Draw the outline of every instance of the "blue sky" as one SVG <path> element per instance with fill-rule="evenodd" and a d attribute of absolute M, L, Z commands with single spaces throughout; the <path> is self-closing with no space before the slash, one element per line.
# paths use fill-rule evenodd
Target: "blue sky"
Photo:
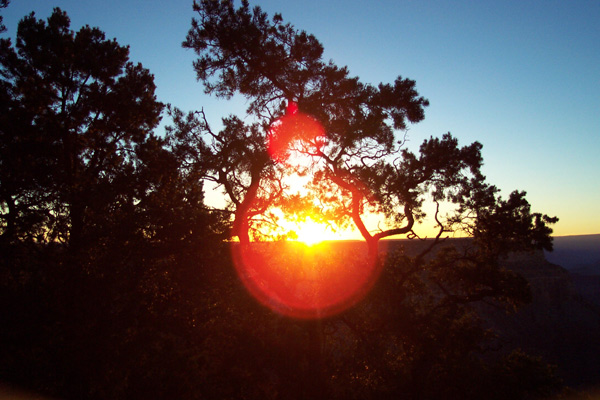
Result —
<path fill-rule="evenodd" d="M 348 67 L 351 73 L 370 83 L 391 82 L 399 75 L 416 80 L 419 92 L 430 101 L 425 121 L 409 128 L 410 145 L 416 147 L 426 138 L 450 131 L 464 145 L 476 140 L 483 144 L 484 174 L 506 194 L 515 189 L 526 190 L 534 210 L 560 217 L 560 222 L 554 227 L 556 235 L 600 233 L 600 16 L 600 1 L 409 1 L 309 0 L 293 1 L 250 1 L 269 13 L 280 12 L 286 21 L 316 36 L 324 45 L 326 58 Z M 191 0 L 158 1 L 154 0 L 13 0 L 8 8 L 1 10 L 8 31 L 2 37 L 14 36 L 19 19 L 34 10 L 38 18 L 46 18 L 55 5 L 68 12 L 74 30 L 85 24 L 99 27 L 110 37 L 130 46 L 132 60 L 141 63 L 155 75 L 158 99 L 186 110 L 204 109 L 212 122 L 233 112 L 243 117 L 244 99 L 228 101 L 206 97 L 192 70 L 193 52 L 180 48 L 194 15 Z"/>

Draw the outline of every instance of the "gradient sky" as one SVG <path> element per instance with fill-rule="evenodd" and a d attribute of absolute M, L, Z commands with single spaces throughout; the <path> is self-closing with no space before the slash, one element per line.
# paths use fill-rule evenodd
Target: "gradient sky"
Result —
<path fill-rule="evenodd" d="M 560 217 L 560 222 L 554 226 L 555 236 L 600 233 L 600 1 L 403 1 L 321 0 L 283 1 L 250 1 L 269 13 L 282 12 L 285 21 L 316 36 L 325 46 L 325 58 L 348 67 L 351 73 L 367 83 L 392 82 L 399 75 L 416 80 L 419 93 L 430 100 L 425 121 L 409 128 L 410 145 L 416 147 L 426 138 L 450 132 L 464 145 L 476 140 L 483 144 L 484 175 L 506 195 L 515 189 L 526 190 L 533 210 Z M 218 100 L 205 95 L 192 70 L 193 52 L 180 48 L 193 18 L 192 0 L 13 0 L 7 9 L 0 10 L 8 30 L 2 37 L 14 36 L 18 21 L 33 10 L 38 18 L 47 18 L 55 5 L 68 12 L 75 30 L 86 24 L 99 27 L 110 37 L 130 46 L 132 61 L 140 62 L 155 75 L 159 100 L 186 110 L 204 109 L 212 122 L 231 113 L 244 116 L 244 99 Z"/>

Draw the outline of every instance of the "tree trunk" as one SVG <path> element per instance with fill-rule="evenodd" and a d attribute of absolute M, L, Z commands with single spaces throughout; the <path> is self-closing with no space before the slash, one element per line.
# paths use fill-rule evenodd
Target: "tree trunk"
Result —
<path fill-rule="evenodd" d="M 248 213 L 255 200 L 259 188 L 260 180 L 260 171 L 252 174 L 250 187 L 248 189 L 242 202 L 237 207 L 235 214 L 233 225 L 233 231 L 232 236 L 237 236 L 241 244 L 245 245 L 249 244 L 249 218 Z"/>
<path fill-rule="evenodd" d="M 84 234 L 84 207 L 79 200 L 72 200 L 70 206 L 69 213 L 70 221 L 71 225 L 69 233 L 69 245 L 70 253 L 73 255 L 79 254 L 84 244 L 83 236 Z"/>

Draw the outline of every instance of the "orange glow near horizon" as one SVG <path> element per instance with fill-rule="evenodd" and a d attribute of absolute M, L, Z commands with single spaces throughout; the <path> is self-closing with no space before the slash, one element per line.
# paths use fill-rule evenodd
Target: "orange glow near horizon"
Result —
<path fill-rule="evenodd" d="M 344 240 L 344 237 L 327 225 L 323 223 L 319 223 L 315 221 L 310 217 L 306 217 L 304 221 L 293 222 L 285 220 L 280 223 L 284 226 L 284 228 L 294 233 L 290 239 L 306 244 L 308 246 L 312 246 L 327 241 Z"/>

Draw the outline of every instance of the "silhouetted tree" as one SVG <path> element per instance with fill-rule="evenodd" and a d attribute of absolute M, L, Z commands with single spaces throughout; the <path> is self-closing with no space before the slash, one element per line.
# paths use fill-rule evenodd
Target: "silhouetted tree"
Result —
<path fill-rule="evenodd" d="M 328 218 L 335 218 L 337 223 L 350 218 L 368 243 L 375 245 L 378 240 L 390 236 L 412 233 L 414 225 L 426 215 L 422 208 L 424 201 L 429 198 L 435 202 L 448 201 L 460 205 L 462 213 L 478 207 L 475 202 L 494 202 L 497 189 L 484 183 L 480 169 L 482 162 L 479 142 L 461 149 L 451 135 L 425 141 L 421 147 L 419 158 L 402 147 L 395 134 L 405 129 L 407 124 L 422 121 L 428 101 L 417 94 L 414 81 L 400 77 L 392 84 L 381 84 L 375 87 L 349 76 L 348 70 L 322 60 L 323 47 L 314 37 L 283 23 L 281 15 L 276 14 L 271 21 L 258 7 L 251 11 L 247 1 L 237 10 L 230 1 L 202 1 L 194 3 L 200 18 L 194 21 L 184 46 L 195 50 L 200 56 L 194 64 L 198 78 L 205 83 L 206 92 L 227 98 L 239 93 L 249 99 L 248 113 L 258 117 L 261 125 L 254 125 L 252 142 L 248 139 L 246 149 L 262 146 L 262 160 L 266 159 L 268 136 L 273 122 L 283 114 L 285 102 L 294 102 L 303 111 L 317 119 L 325 128 L 326 138 L 318 138 L 325 143 L 314 142 L 312 150 L 306 150 L 314 159 L 314 196 L 328 199 L 321 211 Z M 367 230 L 362 218 L 364 211 L 369 208 L 384 213 L 392 227 L 373 234 Z M 220 143 L 235 143 L 227 134 L 216 135 L 200 120 L 197 129 L 204 134 L 208 133 Z M 439 224 L 443 231 L 455 227 L 457 221 L 465 222 L 465 218 L 453 217 Z M 235 187 L 238 181 L 230 179 L 219 183 Z M 215 155 L 222 151 L 222 146 L 213 146 Z M 260 170 L 268 161 L 261 161 L 255 169 Z M 540 225 L 549 221 L 540 216 Z M 238 119 L 236 126 L 244 125 Z"/>
<path fill-rule="evenodd" d="M 25 238 L 66 243 L 75 253 L 92 240 L 98 240 L 98 231 L 104 220 L 134 201 L 134 187 L 121 178 L 136 169 L 135 149 L 152 139 L 150 133 L 158 123 L 163 105 L 155 100 L 153 76 L 145 69 L 128 61 L 128 49 L 106 38 L 99 29 L 85 26 L 76 33 L 69 29 L 70 21 L 63 11 L 56 9 L 46 22 L 36 19 L 33 14 L 20 21 L 14 48 L 8 40 L 2 40 L 1 49 L 3 110 L 1 183 L 2 187 L 2 237 L 8 241 Z"/>
<path fill-rule="evenodd" d="M 451 134 L 425 140 L 416 154 L 404 147 L 404 132 L 408 124 L 422 121 L 428 101 L 417 93 L 414 81 L 399 76 L 392 84 L 369 85 L 350 75 L 348 71 L 322 59 L 323 48 L 316 38 L 285 23 L 279 13 L 270 18 L 258 7 L 251 9 L 247 0 L 237 9 L 231 0 L 203 0 L 193 2 L 197 15 L 183 45 L 199 54 L 194 64 L 198 79 L 204 83 L 206 92 L 227 99 L 238 93 L 248 99 L 247 113 L 257 121 L 248 127 L 237 116 L 225 119 L 223 132 L 212 132 L 202 113 L 185 116 L 176 113 L 181 137 L 193 137 L 207 171 L 207 178 L 225 188 L 235 215 L 232 235 L 247 243 L 257 216 L 267 216 L 271 206 L 288 207 L 288 211 L 301 212 L 303 207 L 317 210 L 322 219 L 340 225 L 352 223 L 367 241 L 371 260 L 377 258 L 380 239 L 402 235 L 414 239 L 420 238 L 413 228 L 429 214 L 438 234 L 424 244 L 418 253 L 389 258 L 381 288 L 385 287 L 380 298 L 376 291 L 368 301 L 340 319 L 366 348 L 379 347 L 381 357 L 372 364 L 359 357 L 356 363 L 348 362 L 353 357 L 347 353 L 339 372 L 371 394 L 357 397 L 407 395 L 417 398 L 450 398 L 461 394 L 476 399 L 485 387 L 466 388 L 466 377 L 475 370 L 485 371 L 482 353 L 490 337 L 476 315 L 473 305 L 484 300 L 508 309 L 528 301 L 531 296 L 525 280 L 502 267 L 503 257 L 512 252 L 552 248 L 549 225 L 558 219 L 532 212 L 523 192 L 514 191 L 504 200 L 495 186 L 486 183 L 482 171 L 481 143 L 461 147 Z M 294 204 L 294 195 L 288 194 L 282 178 L 297 171 L 269 154 L 269 141 L 282 117 L 302 112 L 321 123 L 325 135 L 307 135 L 300 129 L 287 141 L 312 161 L 301 173 L 313 176 L 309 192 Z M 363 220 L 368 210 L 384 215 L 386 227 L 372 233 Z M 444 247 L 444 233 L 467 234 L 473 239 L 459 246 Z M 366 325 L 375 319 L 384 327 L 378 333 Z M 372 368 L 360 380 L 356 378 L 365 366 Z M 448 212 L 440 211 L 441 204 L 451 204 Z M 428 203 L 435 205 L 432 212 L 426 209 Z"/>
<path fill-rule="evenodd" d="M 286 101 L 297 103 L 300 110 L 313 116 L 324 126 L 327 136 L 326 145 L 314 145 L 323 168 L 314 175 L 316 179 L 336 180 L 335 184 L 344 190 L 345 199 L 356 197 L 348 209 L 344 203 L 327 214 L 328 218 L 335 218 L 338 224 L 351 217 L 362 232 L 367 233 L 357 213 L 363 209 L 363 201 L 366 196 L 364 185 L 360 182 L 357 169 L 367 157 L 375 157 L 376 161 L 394 153 L 394 129 L 404 129 L 408 122 L 417 122 L 423 119 L 423 107 L 429 103 L 416 93 L 413 81 L 399 77 L 393 85 L 385 84 L 374 87 L 349 76 L 348 70 L 322 60 L 323 46 L 311 35 L 297 31 L 288 24 L 283 24 L 281 16 L 276 14 L 271 22 L 257 7 L 252 13 L 247 2 L 236 11 L 231 2 L 206 1 L 194 4 L 201 17 L 194 23 L 183 46 L 195 49 L 201 57 L 194 63 L 199 78 L 205 82 L 206 91 L 227 98 L 238 92 L 249 99 L 249 113 L 260 118 L 260 124 L 254 125 L 254 136 L 261 135 L 258 145 L 262 147 L 262 160 L 268 160 L 266 145 L 268 132 L 273 122 L 282 115 Z M 272 181 L 272 176 L 266 172 L 273 162 L 263 161 L 257 164 L 249 181 L 257 183 L 246 188 L 260 187 L 262 181 Z M 217 181 L 226 188 L 239 186 L 238 180 L 223 173 Z M 248 189 L 239 191 L 248 204 L 256 194 Z M 233 143 L 226 135 L 218 135 L 220 142 Z M 213 152 L 219 153 L 222 148 L 213 146 Z M 200 125 L 206 133 L 208 127 Z M 242 201 L 231 199 L 234 204 Z M 241 234 L 236 230 L 233 235 Z"/>
<path fill-rule="evenodd" d="M 253 124 L 249 126 L 237 117 L 232 116 L 223 120 L 224 128 L 218 134 L 213 132 L 204 115 L 203 111 L 186 115 L 176 108 L 169 111 L 175 122 L 168 135 L 174 143 L 178 153 L 184 157 L 190 165 L 196 165 L 199 170 L 203 171 L 203 179 L 213 182 L 222 187 L 230 203 L 224 212 L 234 215 L 232 231 L 233 236 L 238 236 L 241 242 L 246 243 L 250 241 L 250 231 L 257 228 L 250 223 L 258 216 L 264 223 L 266 210 L 272 203 L 274 195 L 283 189 L 278 184 L 281 178 L 281 169 L 270 158 L 264 145 L 264 126 Z"/>
<path fill-rule="evenodd" d="M 216 294 L 227 289 L 232 280 L 218 286 L 226 256 L 220 246 L 227 223 L 218 215 L 206 211 L 201 170 L 187 164 L 176 144 L 153 134 L 164 106 L 155 99 L 153 76 L 141 66 L 128 61 L 128 48 L 106 38 L 101 30 L 86 26 L 73 33 L 67 14 L 56 8 L 46 22 L 31 15 L 20 22 L 14 47 L 9 39 L 0 41 L 0 279 L 0 365 L 0 380 L 18 383 L 62 398 L 193 397 L 180 383 L 188 379 L 203 381 L 194 369 L 194 357 L 201 357 L 202 347 L 187 345 L 207 331 L 199 328 L 208 305 L 214 305 Z"/>

